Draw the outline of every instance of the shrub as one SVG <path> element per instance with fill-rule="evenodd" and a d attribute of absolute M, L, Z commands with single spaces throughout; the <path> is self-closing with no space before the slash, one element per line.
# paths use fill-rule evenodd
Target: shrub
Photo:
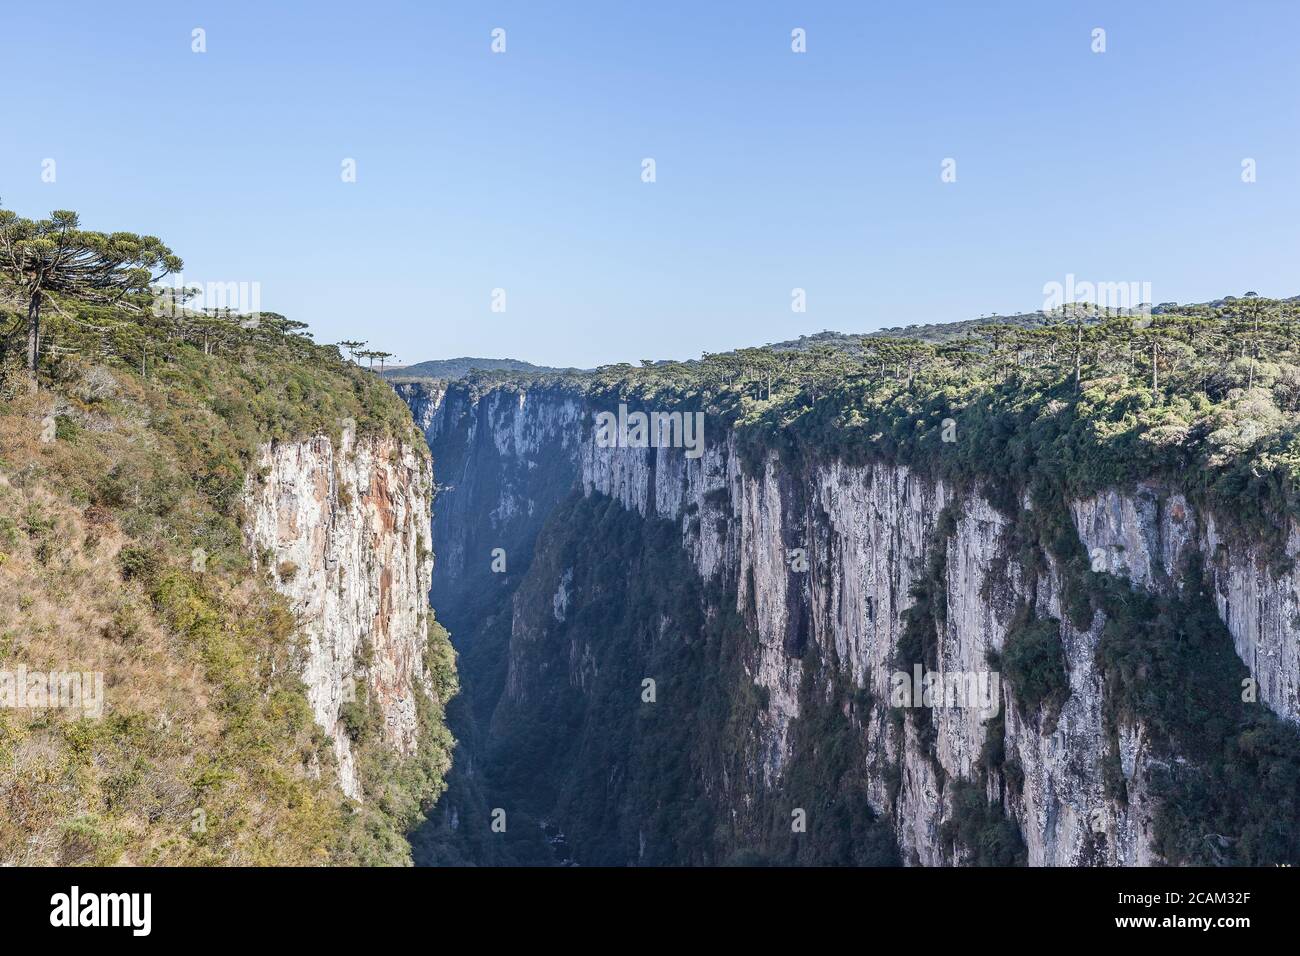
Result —
<path fill-rule="evenodd" d="M 364 681 L 355 681 L 354 686 L 354 697 L 340 705 L 339 721 L 350 739 L 356 742 L 366 738 L 378 729 L 378 710 L 371 706 Z"/>
<path fill-rule="evenodd" d="M 977 866 L 1023 866 L 1027 858 L 1026 847 L 1015 823 L 1005 816 L 1001 807 L 986 800 L 982 788 L 971 782 L 958 779 L 951 784 L 951 814 L 942 827 L 942 835 L 946 843 L 961 845 L 969 855 L 969 862 Z"/>
<path fill-rule="evenodd" d="M 139 581 L 147 583 L 154 580 L 164 565 L 164 560 L 161 554 L 153 549 L 131 545 L 121 549 L 118 554 L 118 563 L 123 579 L 129 581 Z"/>
<path fill-rule="evenodd" d="M 1041 711 L 1043 733 L 1047 734 L 1053 731 L 1062 706 L 1071 693 L 1060 636 L 1060 623 L 1056 619 L 1034 620 L 1024 608 L 1010 630 L 1000 656 L 1003 675 L 1010 685 L 1021 713 L 1028 717 Z"/>

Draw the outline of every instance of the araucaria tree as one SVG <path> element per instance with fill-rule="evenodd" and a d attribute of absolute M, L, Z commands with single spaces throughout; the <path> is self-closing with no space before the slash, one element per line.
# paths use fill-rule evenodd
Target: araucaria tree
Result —
<path fill-rule="evenodd" d="M 49 219 L 36 221 L 25 219 L 8 210 L 0 209 L 0 274 L 14 286 L 27 304 L 27 367 L 34 376 L 39 362 L 42 308 L 54 292 L 97 304 L 127 303 L 140 306 L 139 297 L 148 295 L 151 285 L 169 273 L 181 271 L 184 262 L 157 238 L 122 232 L 112 234 L 82 230 L 75 212 L 60 210 L 52 212 Z"/>

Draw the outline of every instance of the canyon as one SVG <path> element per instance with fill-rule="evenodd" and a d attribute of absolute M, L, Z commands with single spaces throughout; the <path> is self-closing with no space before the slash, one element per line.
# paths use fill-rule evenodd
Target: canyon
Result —
<path fill-rule="evenodd" d="M 1223 516 L 1196 507 L 1180 489 L 1162 481 L 1139 482 L 1056 505 L 973 480 L 959 484 L 886 460 L 849 463 L 831 454 L 788 460 L 776 451 L 741 449 L 734 430 L 711 429 L 700 458 L 671 447 L 606 447 L 591 425 L 604 406 L 576 386 L 541 382 L 490 385 L 408 382 L 397 386 L 432 449 L 439 490 L 434 506 L 432 599 L 458 647 L 467 703 L 452 727 L 462 739 L 465 787 L 453 787 L 425 828 L 446 837 L 488 806 L 503 806 L 538 827 L 562 831 L 578 863 L 866 862 L 929 865 L 1019 861 L 1033 866 L 1144 865 L 1166 862 L 1172 838 L 1157 834 L 1157 819 L 1187 760 L 1169 734 L 1120 701 L 1107 608 L 1080 602 L 1071 547 L 1122 593 L 1188 614 L 1198 600 L 1213 606 L 1231 662 L 1219 669 L 1245 701 L 1258 699 L 1284 729 L 1300 723 L 1298 631 L 1300 528 L 1287 527 L 1281 556 L 1225 530 Z M 890 706 L 891 673 L 911 670 L 906 650 L 925 614 L 934 634 L 918 655 L 928 671 L 982 672 L 1009 652 L 1031 622 L 1059 639 L 1066 682 L 1053 702 L 1028 704 L 1004 680 L 1000 716 L 969 708 L 938 708 L 917 717 Z M 1026 528 L 1063 519 L 1072 540 L 1063 552 L 1026 547 Z M 507 556 L 505 571 L 491 569 L 496 548 Z M 658 689 L 653 703 L 642 700 L 647 678 Z M 999 848 L 983 860 L 980 840 Z M 806 834 L 789 826 L 802 812 Z"/>

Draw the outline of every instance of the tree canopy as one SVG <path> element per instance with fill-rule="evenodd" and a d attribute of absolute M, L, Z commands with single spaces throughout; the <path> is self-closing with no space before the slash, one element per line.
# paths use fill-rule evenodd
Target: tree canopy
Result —
<path fill-rule="evenodd" d="M 156 237 L 124 232 L 107 233 L 83 230 L 76 212 L 56 209 L 48 219 L 34 221 L 20 217 L 10 210 L 0 209 L 0 273 L 23 297 L 27 315 L 26 367 L 34 376 L 40 359 L 41 314 L 44 304 L 57 293 L 92 304 L 122 303 L 141 306 L 152 300 L 151 286 L 165 275 L 183 269 L 183 261 Z"/>

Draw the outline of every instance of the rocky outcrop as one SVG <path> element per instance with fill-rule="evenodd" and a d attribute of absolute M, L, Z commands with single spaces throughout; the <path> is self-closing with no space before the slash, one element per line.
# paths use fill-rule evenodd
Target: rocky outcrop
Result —
<path fill-rule="evenodd" d="M 899 465 L 806 461 L 795 471 L 773 453 L 746 469 L 732 434 L 712 439 L 697 459 L 676 448 L 604 447 L 593 438 L 592 413 L 579 396 L 542 389 L 449 395 L 429 433 L 436 449 L 457 461 L 457 488 L 435 540 L 453 546 L 480 515 L 500 524 L 528 514 L 533 535 L 567 477 L 587 495 L 609 495 L 631 512 L 677 524 L 682 546 L 703 581 L 726 584 L 754 634 L 747 671 L 764 694 L 754 779 L 775 789 L 794 756 L 791 729 L 800 716 L 806 652 L 811 647 L 872 702 L 855 724 L 864 738 L 870 799 L 877 812 L 892 820 L 904 862 L 931 865 L 963 861 L 943 826 L 952 816 L 952 780 L 982 781 L 1018 827 L 1031 865 L 1138 865 L 1155 863 L 1150 771 L 1162 761 L 1142 725 L 1108 727 L 1098 651 L 1106 621 L 1100 610 L 1087 622 L 1071 621 L 1062 570 L 1049 554 L 1028 571 L 1017 557 L 1013 523 L 979 487 L 956 489 Z M 1200 555 L 1237 653 L 1259 683 L 1261 700 L 1282 717 L 1298 720 L 1300 571 L 1269 565 L 1258 548 L 1227 540 L 1212 515 L 1199 513 L 1174 489 L 1145 485 L 1070 503 L 1074 525 L 1095 570 L 1128 577 L 1134 586 L 1167 593 L 1183 589 L 1186 557 Z M 891 682 L 913 589 L 935 557 L 943 558 L 943 597 L 934 667 L 942 672 L 983 673 L 1004 649 L 1018 612 L 1058 622 L 1070 691 L 1054 720 L 1022 712 L 1004 682 L 996 708 L 945 707 L 932 710 L 933 734 L 923 741 L 912 723 L 891 719 Z M 998 770 L 986 774 L 980 760 L 991 735 L 997 736 L 1018 779 L 1013 788 Z M 574 612 L 565 568 L 551 599 L 556 620 Z M 539 468 L 551 468 L 546 501 L 531 495 L 532 477 Z M 1300 530 L 1290 529 L 1287 556 L 1300 556 Z M 1108 776 L 1116 765 L 1125 785 L 1122 799 Z M 440 587 L 456 591 L 458 569 L 452 567 Z"/>
<path fill-rule="evenodd" d="M 1026 582 L 1005 549 L 1008 520 L 978 494 L 959 501 L 953 490 L 896 466 L 823 463 L 804 481 L 786 473 L 774 454 L 753 478 L 739 469 L 730 443 L 709 449 L 697 465 L 674 450 L 586 448 L 582 481 L 587 490 L 609 494 L 644 513 L 654 506 L 683 523 L 683 541 L 703 575 L 725 575 L 739 582 L 739 606 L 754 606 L 758 651 L 754 680 L 768 690 L 764 775 L 773 784 L 789 757 L 788 728 L 799 715 L 800 645 L 806 640 L 833 654 L 857 686 L 867 685 L 876 704 L 866 726 L 874 803 L 885 814 L 892 811 L 904 858 L 929 866 L 948 860 L 940 829 L 948 810 L 934 761 L 909 728 L 900 744 L 887 719 L 894 659 L 915 579 L 925 565 L 939 516 L 950 503 L 959 511 L 955 529 L 946 541 L 946 614 L 938 649 L 937 670 L 966 673 L 988 671 L 988 653 L 1001 651 L 1017 606 L 1026 602 L 1042 616 L 1063 618 L 1059 582 L 1053 570 Z M 1127 810 L 1106 799 L 1103 769 L 1108 743 L 1102 720 L 1102 690 L 1095 660 L 1100 621 L 1084 632 L 1061 625 L 1073 691 L 1051 735 L 1020 715 L 1005 691 L 1007 749 L 1017 755 L 1026 779 L 1022 797 L 1014 808 L 1033 864 L 1142 863 L 1145 844 Z M 947 778 L 974 778 L 991 715 L 977 708 L 936 708 L 933 756 Z M 885 767 L 901 764 L 902 786 L 891 800 Z M 795 552 L 803 552 L 808 570 L 794 571 Z"/>
<path fill-rule="evenodd" d="M 322 435 L 307 441 L 265 444 L 245 489 L 245 541 L 256 566 L 270 573 L 278 589 L 289 598 L 306 634 L 302 670 L 315 720 L 333 740 L 341 788 L 354 799 L 362 797 L 351 741 L 340 721 L 344 706 L 361 695 L 379 706 L 386 743 L 403 756 L 412 756 L 417 745 L 417 696 L 431 694 L 424 658 L 429 618 L 431 469 L 426 451 L 394 440 L 358 436 L 354 423 L 346 423 L 338 443 Z"/>
<path fill-rule="evenodd" d="M 394 385 L 394 389 L 410 409 L 414 422 L 421 432 L 427 434 L 435 431 L 438 410 L 446 393 L 446 383 L 436 380 L 427 381 L 401 382 Z"/>
<path fill-rule="evenodd" d="M 1237 653 L 1259 684 L 1259 698 L 1280 716 L 1300 724 L 1300 563 L 1300 528 L 1293 523 L 1285 529 L 1284 559 L 1281 564 L 1260 545 L 1226 534 L 1213 514 L 1198 514 L 1182 494 L 1158 484 L 1142 484 L 1127 494 L 1113 490 L 1074 505 L 1075 522 L 1097 569 L 1126 575 L 1138 586 L 1154 589 L 1176 588 L 1179 567 L 1190 551 L 1199 554 L 1212 584 L 1217 609 L 1233 637 Z"/>

